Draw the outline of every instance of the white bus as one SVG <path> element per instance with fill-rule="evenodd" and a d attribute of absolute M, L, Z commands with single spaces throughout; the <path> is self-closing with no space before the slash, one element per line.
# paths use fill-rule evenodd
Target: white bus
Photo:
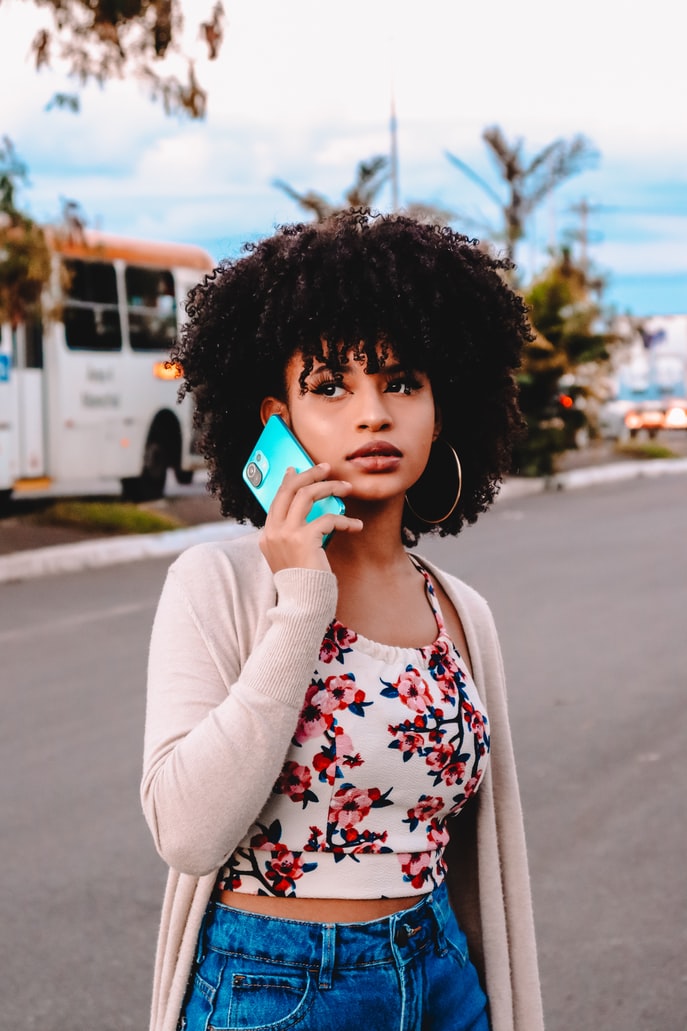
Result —
<path fill-rule="evenodd" d="M 147 501 L 163 495 L 168 468 L 180 483 L 188 483 L 204 462 L 194 450 L 191 398 L 177 403 L 180 370 L 167 361 L 170 345 L 174 342 L 188 291 L 215 265 L 209 254 L 196 246 L 148 242 L 89 231 L 68 242 L 53 237 L 54 269 L 52 288 L 46 292 L 43 320 L 0 329 L 0 499 L 25 496 L 39 488 L 54 492 L 87 493 L 94 480 L 120 480 L 125 498 Z"/>

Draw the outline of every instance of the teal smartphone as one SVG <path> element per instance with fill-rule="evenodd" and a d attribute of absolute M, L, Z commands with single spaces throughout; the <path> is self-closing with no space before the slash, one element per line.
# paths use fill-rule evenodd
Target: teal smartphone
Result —
<path fill-rule="evenodd" d="M 268 420 L 243 470 L 243 479 L 263 508 L 267 512 L 283 480 L 287 468 L 292 467 L 299 473 L 313 467 L 313 461 L 279 415 L 272 415 Z M 345 508 L 343 501 L 335 496 L 329 496 L 314 503 L 307 517 L 308 523 L 323 514 L 344 514 Z"/>

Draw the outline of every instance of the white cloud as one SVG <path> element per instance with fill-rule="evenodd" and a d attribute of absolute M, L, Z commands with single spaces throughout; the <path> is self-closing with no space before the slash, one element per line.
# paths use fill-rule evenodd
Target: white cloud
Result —
<path fill-rule="evenodd" d="M 592 229 L 603 223 L 604 240 L 595 245 L 601 262 L 632 270 L 684 268 L 687 228 L 679 214 L 687 211 L 687 137 L 682 130 L 687 68 L 683 53 L 687 26 L 687 9 L 666 0 L 654 0 L 650 8 L 634 9 L 619 0 L 582 0 L 554 15 L 550 0 L 522 0 L 517 4 L 470 4 L 456 0 L 347 0 L 346 6 L 304 0 L 234 0 L 228 7 L 227 39 L 220 62 L 199 71 L 210 92 L 208 119 L 200 125 L 166 117 L 135 82 L 123 82 L 85 91 L 80 115 L 43 110 L 53 92 L 73 87 L 56 73 L 36 74 L 26 61 L 30 40 L 43 13 L 27 0 L 0 0 L 0 86 L 6 101 L 0 131 L 11 136 L 31 172 L 30 206 L 37 218 L 54 218 L 60 197 L 79 199 L 89 215 L 109 229 L 174 238 L 226 240 L 268 232 L 275 223 L 300 216 L 296 205 L 271 184 L 280 177 L 299 189 L 315 188 L 334 199 L 351 183 L 357 162 L 388 149 L 391 85 L 394 81 L 399 123 L 401 201 L 422 200 L 496 219 L 498 215 L 483 194 L 448 164 L 443 151 L 451 149 L 494 184 L 499 183 L 480 137 L 484 127 L 497 122 L 509 138 L 523 137 L 529 156 L 555 138 L 584 132 L 602 152 L 599 168 L 571 179 L 538 214 L 532 235 L 545 247 L 552 227 L 569 223 L 568 207 L 582 197 L 621 209 L 617 220 L 591 216 Z M 655 210 L 660 203 L 669 223 L 636 219 L 628 209 Z"/>

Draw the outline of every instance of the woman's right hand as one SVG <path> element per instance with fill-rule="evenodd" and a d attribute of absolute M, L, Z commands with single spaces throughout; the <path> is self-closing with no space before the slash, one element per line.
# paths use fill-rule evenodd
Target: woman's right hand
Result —
<path fill-rule="evenodd" d="M 306 518 L 314 502 L 332 496 L 345 497 L 352 489 L 349 482 L 327 479 L 331 468 L 328 464 L 322 463 L 300 473 L 289 467 L 269 510 L 260 541 L 260 548 L 273 573 L 285 568 L 309 568 L 329 571 L 330 567 L 323 545 L 323 537 L 333 532 L 359 532 L 363 528 L 362 520 L 344 515 L 324 514 L 308 523 Z"/>

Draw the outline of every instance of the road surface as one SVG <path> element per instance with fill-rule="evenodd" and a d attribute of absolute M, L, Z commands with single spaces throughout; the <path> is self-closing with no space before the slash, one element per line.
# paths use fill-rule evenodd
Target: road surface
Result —
<path fill-rule="evenodd" d="M 527 826 L 548 1031 L 685 1031 L 687 1024 L 687 835 L 685 788 L 687 784 L 687 635 L 684 630 L 687 595 L 687 478 L 671 476 L 501 502 L 458 538 L 424 542 L 421 551 L 470 582 L 489 598 L 499 626 L 508 674 L 513 726 Z M 0 954 L 3 987 L 0 1028 L 48 1031 L 144 1031 L 164 871 L 140 814 L 138 798 L 147 639 L 167 560 L 135 563 L 0 586 L 3 719 L 0 723 L 0 823 L 3 843 Z"/>

